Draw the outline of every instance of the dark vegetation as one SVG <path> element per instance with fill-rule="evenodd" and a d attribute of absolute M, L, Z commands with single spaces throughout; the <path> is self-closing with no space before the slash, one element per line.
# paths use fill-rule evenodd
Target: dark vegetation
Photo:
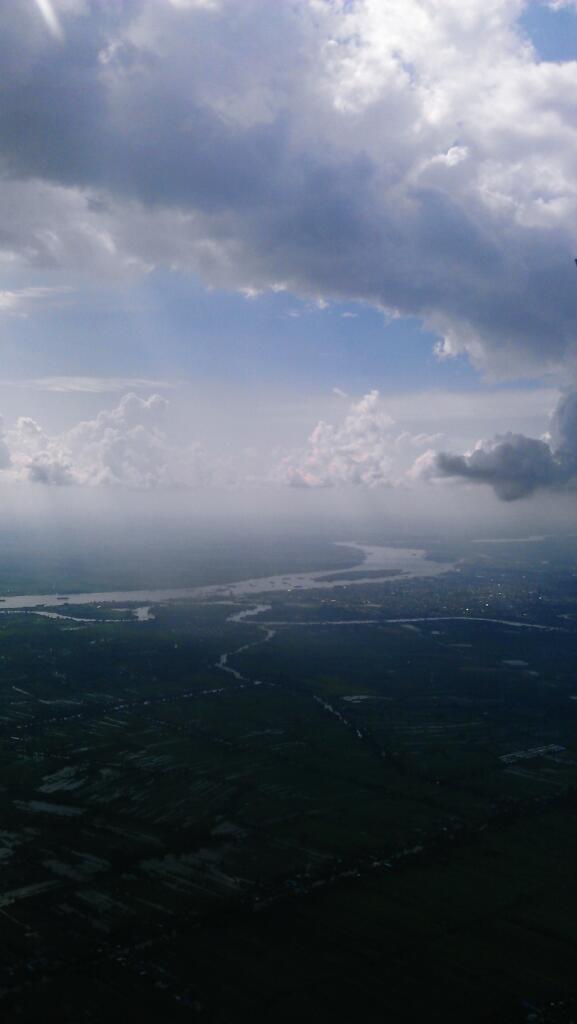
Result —
<path fill-rule="evenodd" d="M 226 620 L 245 605 L 160 605 L 151 622 L 103 622 L 115 609 L 71 606 L 60 611 L 96 621 L 48 620 L 33 614 L 0 614 L 0 848 L 2 932 L 0 1012 L 3 1023 L 48 1019 L 77 1024 L 120 1020 L 224 1022 L 317 1020 L 567 1023 L 576 1019 L 577 887 L 577 601 L 572 565 L 556 569 L 498 563 L 473 562 L 450 576 L 273 596 L 270 611 L 236 625 Z M 242 680 L 215 667 L 221 654 L 254 643 L 228 659 Z M 428 616 L 438 621 L 406 623 L 385 620 Z"/>

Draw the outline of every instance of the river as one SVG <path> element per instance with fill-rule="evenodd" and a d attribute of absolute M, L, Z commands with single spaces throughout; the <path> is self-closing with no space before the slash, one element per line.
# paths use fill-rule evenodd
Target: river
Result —
<path fill-rule="evenodd" d="M 405 579 L 439 576 L 454 569 L 454 563 L 441 563 L 428 560 L 425 551 L 420 549 L 362 545 L 355 542 L 336 542 L 340 546 L 352 549 L 360 556 L 357 564 L 346 570 L 341 567 L 332 571 L 320 570 L 290 574 L 286 573 L 265 577 L 251 578 L 227 584 L 215 584 L 186 588 L 137 590 L 59 594 L 10 595 L 0 599 L 0 611 L 30 610 L 37 608 L 65 608 L 68 602 L 77 605 L 125 603 L 147 606 L 171 601 L 190 600 L 231 599 L 270 593 L 289 592 L 293 590 L 328 590 L 337 587 L 352 586 Z M 370 573 L 380 570 L 387 574 L 381 582 L 376 576 L 346 580 L 342 575 L 348 571 L 358 571 L 359 567 Z"/>

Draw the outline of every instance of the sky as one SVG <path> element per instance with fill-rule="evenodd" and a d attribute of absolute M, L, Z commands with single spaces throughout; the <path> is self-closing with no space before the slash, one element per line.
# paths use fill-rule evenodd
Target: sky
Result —
<path fill-rule="evenodd" d="M 494 514 L 508 506 L 559 507 L 570 517 L 577 479 L 577 2 L 572 0 L 252 0 L 26 0 L 0 7 L 0 491 L 5 509 L 30 500 L 49 511 L 80 491 L 112 506 L 129 493 L 168 503 L 243 493 L 243 508 L 295 501 L 304 512 L 337 503 L 470 508 L 478 498 Z"/>

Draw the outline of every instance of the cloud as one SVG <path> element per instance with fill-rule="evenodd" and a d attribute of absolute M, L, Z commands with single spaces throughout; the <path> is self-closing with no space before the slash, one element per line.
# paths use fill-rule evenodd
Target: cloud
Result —
<path fill-rule="evenodd" d="M 337 426 L 320 421 L 309 436 L 307 446 L 285 457 L 276 468 L 273 478 L 292 487 L 321 488 L 344 486 L 359 486 L 370 488 L 395 485 L 399 480 L 398 457 L 407 446 L 418 447 L 430 440 L 428 436 L 413 437 L 406 431 L 399 434 L 393 430 L 394 422 L 384 409 L 378 390 L 373 390 L 358 401 L 351 404 L 349 411 L 343 422 Z"/>
<path fill-rule="evenodd" d="M 364 301 L 396 315 L 419 316 L 439 337 L 438 353 L 446 357 L 464 352 L 497 375 L 540 374 L 577 362 L 574 321 L 577 239 L 577 62 L 540 62 L 521 27 L 522 0 L 293 0 L 135 1 L 113 4 L 42 0 L 43 22 L 33 4 L 4 4 L 0 16 L 0 78 L 3 100 L 0 115 L 0 257 L 20 266 L 72 270 L 108 278 L 161 266 L 191 270 L 210 284 L 254 293 L 282 287 L 311 300 Z M 63 34 L 57 48 L 45 26 Z"/>
<path fill-rule="evenodd" d="M 219 0 L 168 0 L 173 6 L 183 8 L 194 8 L 212 10 L 216 10 L 220 5 Z"/>
<path fill-rule="evenodd" d="M 9 468 L 11 464 L 11 459 L 9 450 L 5 439 L 4 424 L 2 419 L 0 416 L 0 470 L 4 470 Z"/>
<path fill-rule="evenodd" d="M 18 380 L 0 380 L 0 386 L 43 392 L 70 393 L 106 393 L 125 392 L 129 389 L 170 389 L 173 385 L 165 381 L 129 377 L 123 378 L 71 376 L 57 376 L 38 378 L 25 378 Z"/>
<path fill-rule="evenodd" d="M 552 416 L 549 433 L 540 440 L 516 433 L 501 434 L 489 441 L 479 441 L 473 450 L 465 454 L 427 452 L 416 461 L 412 471 L 412 477 L 440 478 L 451 477 L 492 486 L 497 496 L 503 501 L 512 501 L 529 496 L 539 490 L 574 491 L 577 487 L 577 392 L 573 391 L 563 395 Z"/>
<path fill-rule="evenodd" d="M 557 486 L 559 482 L 558 467 L 546 442 L 516 434 L 507 434 L 496 438 L 491 442 L 481 442 L 473 452 L 465 456 L 441 453 L 437 456 L 436 467 L 440 476 L 452 476 L 492 485 L 498 497 L 508 502 L 531 494 L 539 488 Z"/>
<path fill-rule="evenodd" d="M 52 305 L 63 295 L 70 292 L 71 288 L 60 286 L 36 286 L 13 290 L 0 290 L 0 313 L 24 316 L 32 309 L 41 304 L 48 304 Z"/>
<path fill-rule="evenodd" d="M 0 440 L 0 468 L 6 471 L 8 478 L 45 485 L 116 486 L 147 490 L 163 487 L 195 486 L 209 483 L 212 473 L 207 459 L 199 444 L 173 445 L 168 441 L 162 429 L 168 402 L 158 394 L 144 399 L 130 392 L 123 397 L 115 408 L 101 411 L 93 420 L 83 421 L 60 435 L 48 435 L 31 417 L 21 417 L 13 429 L 6 431 Z"/>
<path fill-rule="evenodd" d="M 63 41 L 63 32 L 58 18 L 54 10 L 51 0 L 35 0 L 36 5 L 50 33 L 59 41 Z"/>

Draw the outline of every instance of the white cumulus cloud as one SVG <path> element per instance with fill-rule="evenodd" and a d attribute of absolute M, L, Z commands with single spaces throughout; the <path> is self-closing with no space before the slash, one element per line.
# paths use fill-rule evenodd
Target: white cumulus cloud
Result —
<path fill-rule="evenodd" d="M 192 486 L 209 483 L 211 476 L 210 465 L 199 444 L 172 445 L 167 439 L 162 427 L 168 402 L 158 394 L 144 399 L 130 392 L 123 397 L 115 408 L 101 411 L 94 419 L 83 421 L 64 433 L 49 436 L 31 417 L 20 417 L 13 429 L 5 432 L 0 441 L 0 466 L 10 478 L 49 485 L 120 486 L 136 489 L 152 489 L 161 487 Z"/>
<path fill-rule="evenodd" d="M 413 436 L 405 431 L 400 433 L 394 429 L 394 422 L 385 410 L 378 391 L 373 390 L 351 405 L 345 418 L 338 426 L 320 421 L 310 435 L 306 447 L 283 458 L 273 474 L 275 479 L 294 487 L 319 488 L 346 486 L 380 487 L 393 485 L 400 480 L 399 456 L 407 448 L 420 447 L 431 439 L 426 435 Z"/>

